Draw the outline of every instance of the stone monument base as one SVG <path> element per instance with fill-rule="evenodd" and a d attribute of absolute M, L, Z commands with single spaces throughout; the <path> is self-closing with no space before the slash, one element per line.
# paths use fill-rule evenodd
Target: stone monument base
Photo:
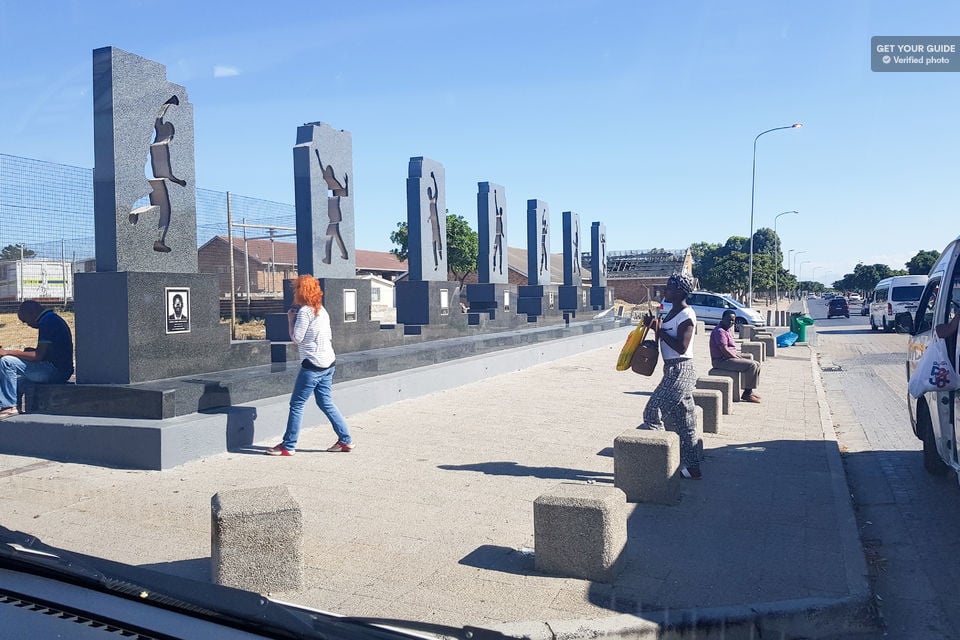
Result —
<path fill-rule="evenodd" d="M 518 287 L 517 314 L 527 314 L 528 322 L 536 322 L 538 317 L 561 318 L 562 313 L 558 306 L 558 285 L 527 285 Z"/>
<path fill-rule="evenodd" d="M 75 274 L 76 380 L 81 383 L 98 384 L 127 384 L 270 363 L 270 349 L 262 343 L 254 341 L 231 342 L 229 325 L 220 321 L 218 280 L 216 274 L 198 273 L 95 272 Z M 184 303 L 182 321 L 172 318 L 168 298 L 179 294 Z"/>
<path fill-rule="evenodd" d="M 460 283 L 447 281 L 401 281 L 396 283 L 395 292 L 397 311 L 397 323 L 404 325 L 404 335 L 420 335 L 424 326 L 447 324 L 455 326 L 466 326 L 466 318 L 459 299 Z"/>
<path fill-rule="evenodd" d="M 36 385 L 27 395 L 28 413 L 6 419 L 0 432 L 0 453 L 124 468 L 167 469 L 196 459 L 279 439 L 284 431 L 291 389 L 299 367 L 295 362 L 284 365 L 268 365 L 134 385 Z M 613 318 L 561 326 L 537 327 L 421 343 L 338 356 L 334 393 L 338 407 L 346 416 L 404 399 L 464 384 L 609 344 L 612 339 L 603 332 L 622 326 Z M 327 424 L 314 403 L 306 403 L 304 424 Z"/>

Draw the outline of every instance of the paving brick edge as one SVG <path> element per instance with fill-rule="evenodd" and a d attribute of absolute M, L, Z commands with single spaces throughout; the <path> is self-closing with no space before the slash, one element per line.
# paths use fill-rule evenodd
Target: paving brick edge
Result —
<path fill-rule="evenodd" d="M 847 596 L 840 598 L 809 598 L 720 607 L 651 611 L 642 615 L 624 614 L 602 618 L 508 623 L 489 627 L 503 634 L 525 640 L 573 640 L 603 638 L 639 640 L 687 639 L 706 640 L 728 640 L 770 638 L 801 638 L 805 639 L 834 637 L 876 630 L 876 613 L 867 577 L 867 569 L 835 431 L 813 348 L 809 347 L 811 374 L 816 390 L 821 430 L 832 483 L 839 537 L 846 570 Z"/>

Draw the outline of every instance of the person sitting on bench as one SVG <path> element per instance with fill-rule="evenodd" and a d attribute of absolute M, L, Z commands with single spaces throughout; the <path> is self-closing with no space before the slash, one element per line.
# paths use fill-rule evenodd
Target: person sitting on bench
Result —
<path fill-rule="evenodd" d="M 734 310 L 727 310 L 722 315 L 720 323 L 712 330 L 710 338 L 710 349 L 713 368 L 731 371 L 741 372 L 744 389 L 741 398 L 744 402 L 760 403 L 760 397 L 754 391 L 759 384 L 760 363 L 748 358 L 743 357 L 736 349 L 731 328 L 734 324 L 736 316 Z"/>

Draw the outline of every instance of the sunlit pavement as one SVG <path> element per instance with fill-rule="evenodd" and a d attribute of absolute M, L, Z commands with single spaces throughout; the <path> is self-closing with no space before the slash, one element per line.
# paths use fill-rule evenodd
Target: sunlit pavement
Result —
<path fill-rule="evenodd" d="M 646 399 L 659 380 L 613 369 L 628 328 L 610 331 L 610 346 L 348 417 L 357 446 L 353 453 L 325 453 L 336 438 L 328 425 L 305 429 L 295 458 L 262 456 L 270 442 L 163 471 L 117 470 L 0 455 L 0 508 L 3 526 L 32 533 L 51 545 L 209 581 L 210 498 L 220 490 L 286 484 L 303 509 L 307 589 L 276 594 L 281 599 L 343 614 L 419 620 L 460 626 L 526 623 L 514 628 L 535 636 L 536 622 L 583 624 L 626 629 L 645 619 L 696 608 L 708 616 L 735 617 L 766 610 L 837 630 L 859 628 L 868 596 L 863 559 L 824 394 L 806 345 L 782 349 L 764 364 L 760 388 L 762 404 L 736 403 L 717 434 L 706 434 L 702 482 L 686 481 L 679 506 L 635 505 L 629 518 L 626 568 L 612 585 L 545 575 L 534 571 L 533 500 L 560 482 L 613 483 L 613 438 L 639 424 Z M 696 336 L 697 372 L 709 369 L 707 335 Z M 804 616 L 812 607 L 820 617 Z"/>

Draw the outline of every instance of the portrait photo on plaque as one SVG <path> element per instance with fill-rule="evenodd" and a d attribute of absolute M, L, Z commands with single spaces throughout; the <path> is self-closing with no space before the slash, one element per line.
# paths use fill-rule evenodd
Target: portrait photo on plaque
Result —
<path fill-rule="evenodd" d="M 189 288 L 169 288 L 165 288 L 166 310 L 166 333 L 186 333 L 190 331 L 190 292 Z"/>

